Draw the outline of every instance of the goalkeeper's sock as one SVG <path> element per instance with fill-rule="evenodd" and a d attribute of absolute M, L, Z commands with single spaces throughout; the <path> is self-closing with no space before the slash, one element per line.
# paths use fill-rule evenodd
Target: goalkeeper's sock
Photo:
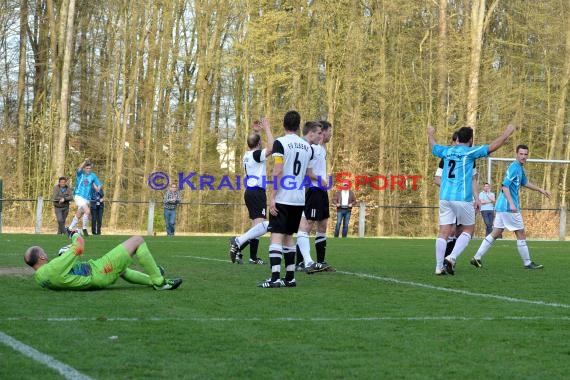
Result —
<path fill-rule="evenodd" d="M 90 215 L 84 214 L 82 218 L 83 230 L 84 228 L 84 230 L 88 228 L 89 216 Z"/>
<path fill-rule="evenodd" d="M 164 282 L 164 278 L 161 274 L 159 269 L 145 241 L 137 249 L 135 253 L 140 263 L 143 267 L 149 276 L 151 281 L 155 285 L 160 285 Z"/>
<path fill-rule="evenodd" d="M 150 276 L 142 272 L 127 268 L 121 275 L 122 278 L 126 281 L 130 283 L 144 285 L 152 286 L 153 284 L 150 278 Z"/>

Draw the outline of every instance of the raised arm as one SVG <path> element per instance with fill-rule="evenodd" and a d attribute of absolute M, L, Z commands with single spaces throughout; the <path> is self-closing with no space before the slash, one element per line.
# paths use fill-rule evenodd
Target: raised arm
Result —
<path fill-rule="evenodd" d="M 492 153 L 500 148 L 505 143 L 515 130 L 515 128 L 512 124 L 508 124 L 506 128 L 501 136 L 497 137 L 494 141 L 489 144 L 489 153 Z"/>
<path fill-rule="evenodd" d="M 431 148 L 433 148 L 433 146 L 437 144 L 437 143 L 434 136 L 435 132 L 435 128 L 431 125 L 427 127 L 428 141 L 431 151 Z"/>
<path fill-rule="evenodd" d="M 82 171 L 85 166 L 89 163 L 90 163 L 90 158 L 85 158 L 83 162 L 82 162 L 78 168 L 78 171 Z"/>
<path fill-rule="evenodd" d="M 264 130 L 265 130 L 266 134 L 266 156 L 268 156 L 272 154 L 273 148 L 274 138 L 271 131 L 270 125 L 268 119 L 264 117 L 261 121 L 261 125 Z"/>

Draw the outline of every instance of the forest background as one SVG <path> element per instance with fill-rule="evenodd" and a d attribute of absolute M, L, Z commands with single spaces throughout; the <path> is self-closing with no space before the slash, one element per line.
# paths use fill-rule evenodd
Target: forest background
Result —
<path fill-rule="evenodd" d="M 148 175 L 160 170 L 175 178 L 178 172 L 234 176 L 243 174 L 239 164 L 253 120 L 267 115 L 275 135 L 281 135 L 283 114 L 296 108 L 305 120 L 327 119 L 335 126 L 328 148 L 328 173 L 346 172 L 371 175 L 421 175 L 418 190 L 377 191 L 368 186 L 357 191 L 358 200 L 366 202 L 367 235 L 429 235 L 436 226 L 437 187 L 431 182 L 437 162 L 427 149 L 426 126 L 435 125 L 439 142 L 447 143 L 453 131 L 467 124 L 475 129 L 476 143 L 490 142 L 511 121 L 519 128 L 497 157 L 514 157 L 514 148 L 519 142 L 530 145 L 531 158 L 570 159 L 568 85 L 570 78 L 570 3 L 565 0 L 526 1 L 522 0 L 290 0 L 139 0 L 0 0 L 0 144 L 5 226 L 33 226 L 37 196 L 48 199 L 59 175 L 75 178 L 75 170 L 85 157 L 90 157 L 108 198 L 104 226 L 112 230 L 145 229 L 149 200 L 161 201 L 163 195 L 147 186 Z M 181 231 L 222 233 L 241 230 L 248 225 L 242 191 L 185 191 L 177 225 Z M 528 208 L 567 209 L 568 165 L 526 165 L 530 180 L 552 191 L 554 199 L 547 201 L 531 191 L 523 191 L 522 203 Z M 556 230 L 557 211 L 536 212 L 537 230 Z M 506 164 L 492 171 L 493 187 L 496 193 Z M 53 219 L 51 207 L 44 208 L 45 220 Z M 480 165 L 481 183 L 487 176 L 486 165 Z"/>

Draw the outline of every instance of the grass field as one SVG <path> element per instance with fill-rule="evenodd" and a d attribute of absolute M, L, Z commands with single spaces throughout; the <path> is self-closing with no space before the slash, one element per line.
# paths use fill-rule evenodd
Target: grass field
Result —
<path fill-rule="evenodd" d="M 41 235 L 0 235 L 0 285 L 3 290 L 0 312 L 0 379 L 61 379 L 58 369 L 70 378 L 117 379 L 295 379 L 567 379 L 570 375 L 570 287 L 568 242 L 528 242 L 534 260 L 545 265 L 545 270 L 531 271 L 523 269 L 513 240 L 499 240 L 483 260 L 484 268 L 476 270 L 467 263 L 481 241 L 474 241 L 458 261 L 456 276 L 434 276 L 433 240 L 361 239 L 328 239 L 327 260 L 339 270 L 335 273 L 297 274 L 297 288 L 261 289 L 255 285 L 269 275 L 269 266 L 232 265 L 227 258 L 228 237 L 153 237 L 146 239 L 157 261 L 166 267 L 168 275 L 183 277 L 185 281 L 177 291 L 161 292 L 120 281 L 108 290 L 83 292 L 56 292 L 38 288 L 29 273 L 21 273 L 23 252 L 28 245 L 39 244 L 52 253 L 68 241 L 62 237 Z M 124 240 L 124 236 L 87 237 L 85 259 L 94 258 Z M 260 244 L 263 259 L 267 257 L 267 239 Z M 57 363 L 50 368 L 37 357 Z M 32 352 L 33 358 L 23 355 Z"/>

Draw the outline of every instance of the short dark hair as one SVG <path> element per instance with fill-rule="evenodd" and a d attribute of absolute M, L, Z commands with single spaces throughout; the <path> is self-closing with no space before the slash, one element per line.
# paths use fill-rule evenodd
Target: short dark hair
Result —
<path fill-rule="evenodd" d="M 295 132 L 299 130 L 300 126 L 301 117 L 299 113 L 297 111 L 291 110 L 286 113 L 284 117 L 283 124 L 285 130 Z"/>
<path fill-rule="evenodd" d="M 252 149 L 259 145 L 261 139 L 259 134 L 255 133 L 253 133 L 249 135 L 247 139 L 247 144 L 250 149 Z"/>
<path fill-rule="evenodd" d="M 459 143 L 468 143 L 473 137 L 473 129 L 470 127 L 461 127 L 457 132 L 458 139 Z"/>
<path fill-rule="evenodd" d="M 68 179 L 64 176 L 60 176 L 62 177 L 59 177 L 59 181 L 63 180 L 67 180 Z"/>
<path fill-rule="evenodd" d="M 319 120 L 318 122 L 321 126 L 322 131 L 327 131 L 328 129 L 332 127 L 331 123 L 325 120 Z"/>
<path fill-rule="evenodd" d="M 34 246 L 29 248 L 26 255 L 24 255 L 24 259 L 25 263 L 31 267 L 32 267 L 37 263 L 40 257 L 40 253 L 42 252 L 41 248 L 37 246 Z"/>
<path fill-rule="evenodd" d="M 319 122 L 313 121 L 308 121 L 304 124 L 303 128 L 302 133 L 303 131 L 303 136 L 305 136 L 310 132 L 314 131 L 318 128 L 321 128 L 322 130 L 322 126 Z"/>
<path fill-rule="evenodd" d="M 456 130 L 452 135 L 451 141 L 452 140 L 454 143 L 457 139 L 458 141 L 458 133 Z"/>
<path fill-rule="evenodd" d="M 528 150 L 526 151 L 530 150 L 529 149 L 527 145 L 523 144 L 519 144 L 518 146 L 517 144 L 516 151 L 517 154 L 520 149 Z"/>

